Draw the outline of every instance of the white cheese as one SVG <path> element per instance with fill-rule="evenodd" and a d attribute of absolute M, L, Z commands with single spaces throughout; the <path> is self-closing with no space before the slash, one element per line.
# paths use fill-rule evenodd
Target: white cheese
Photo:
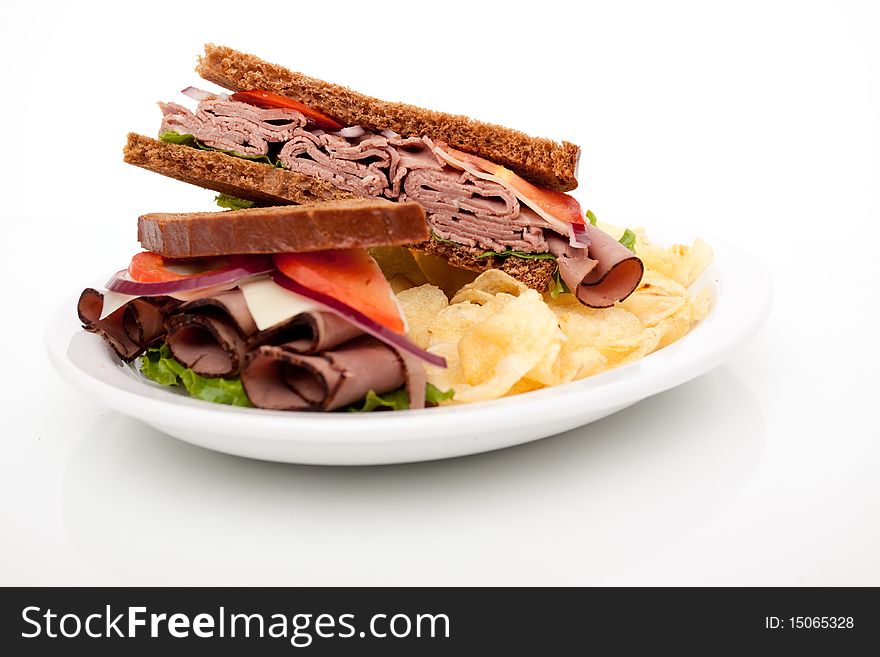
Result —
<path fill-rule="evenodd" d="M 240 284 L 239 286 L 244 296 L 245 302 L 259 330 L 264 330 L 287 320 L 301 313 L 325 309 L 314 302 L 278 285 L 268 278 Z"/>
<path fill-rule="evenodd" d="M 114 292 L 107 290 L 99 290 L 103 296 L 103 303 L 99 321 L 104 319 L 130 301 L 139 297 L 135 295 L 127 295 Z"/>
<path fill-rule="evenodd" d="M 239 285 L 239 281 L 232 281 L 234 282 L 225 283 L 205 288 L 200 288 L 192 290 L 181 291 L 169 293 L 168 296 L 176 299 L 185 302 L 208 297 L 215 295 L 221 292 L 233 289 Z"/>

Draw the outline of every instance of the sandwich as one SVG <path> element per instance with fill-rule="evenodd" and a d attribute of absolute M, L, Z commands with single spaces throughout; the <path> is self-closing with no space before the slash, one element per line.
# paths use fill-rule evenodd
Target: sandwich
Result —
<path fill-rule="evenodd" d="M 216 402 L 280 410 L 329 411 L 342 409 L 417 408 L 451 397 L 427 384 L 423 362 L 444 368 L 445 359 L 418 348 L 406 335 L 406 322 L 389 284 L 365 248 L 416 243 L 429 238 L 423 207 L 416 203 L 371 199 L 345 199 L 307 206 L 282 206 L 201 213 L 147 214 L 138 219 L 138 238 L 146 250 L 135 255 L 127 268 L 114 275 L 103 290 L 87 287 L 78 299 L 77 312 L 85 330 L 100 335 L 124 363 L 138 361 L 140 373 L 157 383 L 184 389 L 192 396 Z"/>
<path fill-rule="evenodd" d="M 476 272 L 499 269 L 540 292 L 571 291 L 582 304 L 595 308 L 607 308 L 628 297 L 639 285 L 645 265 L 627 245 L 606 234 L 567 192 L 575 188 L 579 148 L 571 143 L 531 137 L 513 129 L 397 102 L 385 102 L 224 47 L 208 44 L 196 70 L 202 78 L 226 90 L 216 93 L 189 87 L 183 91 L 196 107 L 163 101 L 157 139 L 130 133 L 124 151 L 125 162 L 219 192 L 237 204 L 264 206 L 316 203 L 342 199 L 375 199 L 418 204 L 424 209 L 430 233 L 424 239 L 407 244 L 413 251 L 443 259 L 452 266 Z"/>

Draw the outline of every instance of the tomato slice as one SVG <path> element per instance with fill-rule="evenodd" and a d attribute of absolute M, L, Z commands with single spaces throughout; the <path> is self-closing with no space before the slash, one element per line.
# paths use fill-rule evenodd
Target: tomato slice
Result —
<path fill-rule="evenodd" d="M 285 275 L 304 286 L 332 297 L 354 308 L 373 320 L 398 333 L 404 334 L 405 326 L 391 288 L 375 260 L 363 249 L 331 250 L 307 253 L 292 253 L 276 254 L 273 258 L 276 267 Z"/>
<path fill-rule="evenodd" d="M 584 215 L 578 201 L 571 196 L 565 193 L 543 189 L 527 181 L 505 167 L 480 157 L 454 149 L 443 143 L 437 143 L 438 147 L 453 157 L 469 164 L 499 179 L 501 183 L 513 189 L 519 195 L 533 202 L 550 215 L 571 224 L 584 224 Z"/>
<path fill-rule="evenodd" d="M 190 260 L 182 260 L 168 259 L 154 252 L 140 252 L 133 257 L 128 268 L 129 276 L 136 282 L 163 282 L 180 280 L 209 274 L 236 264 L 226 257 L 199 258 Z"/>
<path fill-rule="evenodd" d="M 230 98 L 235 101 L 244 102 L 262 108 L 278 108 L 293 109 L 298 111 L 319 128 L 326 131 L 340 131 L 344 126 L 334 119 L 311 108 L 304 104 L 290 98 L 272 92 L 261 90 L 247 90 L 233 93 Z"/>

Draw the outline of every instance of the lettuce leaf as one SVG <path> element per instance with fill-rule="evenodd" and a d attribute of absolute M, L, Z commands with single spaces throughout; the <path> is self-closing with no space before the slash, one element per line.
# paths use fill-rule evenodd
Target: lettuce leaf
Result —
<path fill-rule="evenodd" d="M 461 247 L 465 245 L 463 245 L 448 239 L 442 238 L 432 231 L 431 235 L 432 239 L 437 241 L 443 243 L 449 244 L 455 246 Z"/>
<path fill-rule="evenodd" d="M 409 405 L 408 396 L 405 389 L 402 387 L 380 396 L 372 390 L 368 391 L 367 395 L 360 406 L 354 405 L 348 408 L 348 412 L 371 412 L 377 409 L 404 410 L 408 409 Z"/>
<path fill-rule="evenodd" d="M 140 358 L 140 370 L 143 375 L 149 379 L 161 385 L 170 386 L 174 386 L 179 384 L 179 373 L 184 369 L 182 365 L 168 355 L 167 347 L 163 344 L 161 349 L 148 349 L 146 353 Z"/>
<path fill-rule="evenodd" d="M 239 406 L 252 406 L 246 396 L 240 378 L 209 378 L 200 376 L 174 359 L 169 348 L 164 344 L 159 347 L 149 348 L 139 360 L 140 372 L 147 378 L 161 385 L 170 386 L 183 386 L 192 397 L 211 402 Z M 348 407 L 349 412 L 370 412 L 376 410 L 405 410 L 409 408 L 409 400 L 404 386 L 395 390 L 379 395 L 370 390 L 361 404 Z M 441 391 L 430 383 L 426 385 L 426 403 L 434 405 L 453 398 L 454 390 Z"/>
<path fill-rule="evenodd" d="M 409 399 L 404 386 L 395 390 L 379 395 L 370 389 L 360 406 L 354 405 L 347 408 L 348 412 L 371 412 L 377 410 L 405 410 L 409 408 Z M 454 390 L 441 391 L 430 383 L 426 383 L 426 404 L 434 404 L 452 399 L 454 395 Z"/>
<path fill-rule="evenodd" d="M 148 349 L 139 360 L 141 373 L 147 378 L 161 385 L 172 386 L 182 385 L 192 397 L 212 402 L 240 406 L 252 406 L 245 394 L 240 379 L 209 378 L 200 376 L 174 359 L 168 347 L 164 343 L 161 347 Z"/>
<path fill-rule="evenodd" d="M 267 155 L 259 155 L 259 156 L 244 154 L 238 151 L 221 149 L 208 146 L 197 139 L 191 134 L 180 134 L 173 131 L 168 131 L 160 135 L 159 139 L 164 142 L 194 147 L 202 150 L 220 152 L 239 158 L 266 163 L 280 168 L 284 168 L 282 163 L 276 159 L 274 160 Z"/>
<path fill-rule="evenodd" d="M 159 136 L 159 140 L 163 142 L 181 145 L 191 146 L 195 147 L 197 144 L 195 137 L 191 134 L 180 134 L 173 131 L 168 131 L 163 133 Z"/>
<path fill-rule="evenodd" d="M 242 199 L 223 193 L 222 193 L 215 197 L 215 202 L 219 207 L 234 210 L 246 209 L 254 206 L 254 202 L 249 200 Z"/>
<path fill-rule="evenodd" d="M 551 286 L 549 293 L 552 299 L 556 299 L 561 293 L 569 293 L 570 291 L 568 287 L 562 278 L 558 266 L 553 275 Z"/>
<path fill-rule="evenodd" d="M 622 236 L 619 241 L 625 247 L 632 252 L 635 253 L 636 236 L 633 231 L 628 228 L 626 228 Z"/>
<path fill-rule="evenodd" d="M 626 228 L 623 235 L 619 240 L 620 243 L 633 253 L 635 253 L 635 248 L 636 236 L 634 232 L 628 228 Z M 593 226 L 597 226 L 597 217 L 591 210 L 587 210 L 586 217 Z"/>

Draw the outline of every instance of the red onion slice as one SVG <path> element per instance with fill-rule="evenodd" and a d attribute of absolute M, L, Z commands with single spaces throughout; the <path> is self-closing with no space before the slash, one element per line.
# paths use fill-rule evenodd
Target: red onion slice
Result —
<path fill-rule="evenodd" d="M 388 139 L 394 139 L 399 137 L 399 134 L 391 130 L 384 130 L 379 133 L 379 134 L 387 138 Z"/>
<path fill-rule="evenodd" d="M 585 225 L 581 224 L 570 224 L 570 246 L 577 248 L 588 248 L 591 244 L 589 233 Z"/>
<path fill-rule="evenodd" d="M 275 270 L 274 266 L 269 258 L 259 257 L 239 257 L 232 260 L 228 266 L 212 272 L 176 280 L 159 282 L 139 282 L 131 279 L 126 270 L 122 270 L 113 275 L 106 285 L 108 290 L 122 294 L 141 296 L 151 296 L 170 295 L 175 293 L 211 287 L 234 282 L 246 277 L 261 274 L 266 274 Z"/>
<path fill-rule="evenodd" d="M 188 97 L 200 102 L 206 100 L 216 98 L 225 99 L 229 96 L 226 93 L 216 94 L 191 86 L 189 86 L 180 92 Z"/>
<path fill-rule="evenodd" d="M 436 366 L 445 368 L 447 364 L 445 358 L 420 349 L 405 336 L 397 333 L 378 323 L 357 310 L 330 296 L 313 290 L 300 284 L 278 271 L 274 271 L 271 275 L 272 280 L 277 284 L 299 295 L 307 298 L 324 306 L 329 310 L 349 321 L 360 329 L 396 349 L 405 351 L 420 359 Z"/>
<path fill-rule="evenodd" d="M 348 139 L 357 138 L 362 136 L 366 134 L 366 131 L 361 126 L 358 125 L 354 126 L 346 127 L 338 131 L 330 133 L 331 134 L 342 137 Z"/>

